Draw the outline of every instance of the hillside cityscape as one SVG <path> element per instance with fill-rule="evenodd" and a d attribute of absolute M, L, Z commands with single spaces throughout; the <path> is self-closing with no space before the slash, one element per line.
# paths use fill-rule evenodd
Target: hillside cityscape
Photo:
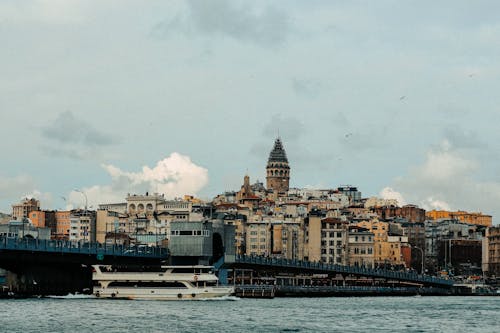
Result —
<path fill-rule="evenodd" d="M 208 222 L 234 226 L 234 255 L 296 260 L 377 269 L 412 272 L 468 281 L 488 279 L 493 281 L 500 276 L 500 227 L 492 225 L 492 216 L 479 212 L 428 210 L 410 204 L 400 206 L 396 199 L 364 198 L 357 186 L 345 185 L 329 189 L 289 188 L 290 180 L 293 175 L 293 162 L 289 163 L 283 141 L 278 137 L 275 141 L 266 164 L 266 183 L 252 182 L 249 175 L 243 175 L 241 189 L 221 193 L 208 202 L 187 194 L 182 198 L 167 201 L 165 194 L 150 192 L 128 194 L 122 202 L 103 202 L 95 210 L 88 207 L 70 210 L 42 210 L 40 201 L 35 198 L 26 198 L 17 203 L 12 203 L 12 214 L 1 214 L 0 235 L 8 237 L 69 241 L 81 244 L 93 243 L 134 246 L 159 246 L 168 248 L 171 240 L 180 233 L 170 227 L 174 223 L 193 223 Z M 87 201 L 86 193 L 81 192 L 83 198 Z"/>

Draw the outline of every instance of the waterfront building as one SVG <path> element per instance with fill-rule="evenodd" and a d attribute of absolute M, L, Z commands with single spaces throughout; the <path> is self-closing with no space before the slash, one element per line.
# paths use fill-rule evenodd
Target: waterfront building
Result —
<path fill-rule="evenodd" d="M 452 268 L 451 266 L 456 266 L 460 265 L 459 261 L 469 253 L 471 262 L 477 261 L 476 254 L 477 249 L 467 250 L 458 257 L 453 260 L 449 247 L 454 245 L 452 241 L 465 240 L 472 240 L 481 242 L 483 236 L 477 225 L 472 225 L 463 223 L 456 219 L 440 219 L 436 220 L 430 220 L 425 222 L 426 241 L 425 250 L 425 257 L 426 261 L 425 266 L 430 273 L 435 273 L 441 270 L 448 270 Z M 460 243 L 460 246 L 466 247 L 470 244 Z M 469 246 L 476 247 L 476 243 Z M 445 244 L 449 245 L 447 248 Z"/>
<path fill-rule="evenodd" d="M 98 205 L 98 210 L 114 212 L 124 214 L 127 212 L 127 203 L 125 202 L 121 203 L 101 204 Z"/>
<path fill-rule="evenodd" d="M 473 275 L 482 275 L 482 240 L 468 239 L 441 239 L 438 244 L 438 258 L 437 263 L 440 268 L 456 275 L 468 276 Z"/>
<path fill-rule="evenodd" d="M 458 220 L 463 223 L 478 225 L 486 227 L 492 227 L 492 216 L 483 214 L 480 212 L 453 211 L 433 210 L 426 213 L 427 219 L 435 221 L 441 219 L 454 219 Z"/>
<path fill-rule="evenodd" d="M 246 254 L 246 226 L 247 216 L 239 214 L 220 213 L 216 215 L 218 219 L 222 219 L 226 225 L 234 226 L 235 230 L 235 253 L 238 255 L 242 255 Z"/>
<path fill-rule="evenodd" d="M 83 210 L 72 210 L 69 219 L 69 225 L 70 229 L 68 238 L 70 241 L 87 242 L 96 242 L 96 226 L 95 211 Z"/>
<path fill-rule="evenodd" d="M 380 221 L 376 218 L 368 221 L 363 221 L 356 224 L 358 226 L 370 230 L 374 235 L 374 262 L 376 266 L 404 266 L 405 263 L 401 248 L 403 244 L 407 244 L 408 240 L 406 236 L 390 234 L 389 231 L 389 223 Z"/>
<path fill-rule="evenodd" d="M 206 211 L 211 212 L 213 207 L 204 205 L 202 201 L 191 196 L 185 196 L 184 200 L 179 199 L 173 200 L 167 200 L 164 196 L 157 193 L 150 194 L 147 191 L 145 195 L 128 194 L 125 203 L 107 204 L 98 205 L 100 209 L 97 214 L 96 229 L 96 239 L 100 242 L 110 242 L 116 239 L 121 242 L 122 237 L 115 236 L 122 233 L 126 237 L 122 239 L 127 239 L 136 244 L 153 245 L 167 245 L 171 234 L 170 226 L 173 221 L 184 221 L 186 222 L 203 220 Z"/>
<path fill-rule="evenodd" d="M 40 209 L 40 202 L 37 200 L 33 198 L 30 199 L 26 198 L 19 203 L 15 204 L 12 205 L 12 219 L 17 220 L 22 220 L 23 218 L 27 218 L 29 217 L 29 213 L 33 211 L 39 211 Z"/>
<path fill-rule="evenodd" d="M 347 265 L 353 266 L 371 268 L 375 267 L 374 254 L 374 234 L 367 229 L 353 225 L 348 226 Z"/>
<path fill-rule="evenodd" d="M 0 225 L 0 237 L 21 238 L 31 238 L 43 240 L 50 240 L 51 236 L 51 232 L 50 228 L 42 227 L 37 227 L 32 224 L 29 219 L 25 218 L 19 220 L 12 220 L 5 224 Z"/>
<path fill-rule="evenodd" d="M 389 206 L 379 207 L 375 207 L 370 209 L 378 215 L 381 220 L 387 220 L 395 218 L 400 218 L 405 219 L 410 222 L 424 222 L 426 218 L 426 211 L 423 209 L 415 205 L 406 205 L 402 207 Z"/>
<path fill-rule="evenodd" d="M 246 254 L 256 256 L 269 256 L 271 253 L 271 225 L 265 221 L 259 220 L 261 221 L 250 221 L 247 223 L 246 240 Z"/>
<path fill-rule="evenodd" d="M 46 227 L 50 228 L 52 234 L 55 235 L 57 231 L 56 211 L 40 210 L 36 210 L 38 211 L 33 211 L 29 213 L 29 218 L 32 224 L 36 227 Z"/>
<path fill-rule="evenodd" d="M 304 250 L 304 260 L 319 262 L 321 259 L 321 221 L 326 215 L 321 211 L 315 209 L 310 211 L 308 215 L 304 220 L 304 226 L 306 231 L 305 236 L 304 243 L 305 241 Z"/>
<path fill-rule="evenodd" d="M 488 277 L 493 277 L 500 278 L 500 227 L 499 226 L 495 227 L 490 227 L 486 229 L 486 233 L 483 242 L 483 269 Z"/>
<path fill-rule="evenodd" d="M 273 255 L 282 258 L 297 260 L 302 260 L 304 251 L 303 247 L 304 243 L 304 236 L 303 223 L 292 221 L 275 221 L 272 225 Z"/>
<path fill-rule="evenodd" d="M 393 220 L 403 227 L 403 234 L 408 237 L 408 244 L 410 245 L 411 253 L 411 258 L 409 267 L 421 272 L 422 268 L 422 262 L 425 262 L 426 235 L 425 230 L 425 224 L 420 222 L 412 222 L 397 220 Z"/>
<path fill-rule="evenodd" d="M 312 209 L 304 220 L 305 237 L 304 238 L 304 258 L 305 260 L 344 265 L 347 264 L 347 222 L 332 212 L 327 212 L 322 210 Z"/>
<path fill-rule="evenodd" d="M 269 155 L 268 162 L 266 168 L 266 185 L 267 189 L 273 192 L 276 197 L 280 195 L 284 195 L 289 189 L 290 172 L 290 168 L 286 154 L 286 153 L 280 138 L 276 138 L 273 148 Z"/>
<path fill-rule="evenodd" d="M 55 215 L 56 221 L 56 232 L 54 236 L 55 239 L 62 239 L 66 240 L 69 239 L 70 229 L 70 219 L 71 211 L 56 211 Z"/>
<path fill-rule="evenodd" d="M 347 222 L 340 219 L 341 218 L 328 217 L 321 220 L 321 257 L 320 261 L 324 263 L 346 265 L 347 263 L 347 234 L 348 236 Z"/>

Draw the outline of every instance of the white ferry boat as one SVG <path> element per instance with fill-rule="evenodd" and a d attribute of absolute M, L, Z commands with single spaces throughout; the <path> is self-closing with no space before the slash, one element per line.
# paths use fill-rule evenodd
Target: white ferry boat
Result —
<path fill-rule="evenodd" d="M 111 266 L 103 265 L 93 265 L 93 280 L 94 284 L 93 293 L 96 297 L 107 298 L 159 300 L 201 299 L 228 296 L 234 294 L 234 288 L 230 287 L 222 287 L 218 285 L 218 278 L 213 272 L 213 267 L 209 266 L 162 266 L 160 271 L 130 271 L 118 271 Z"/>

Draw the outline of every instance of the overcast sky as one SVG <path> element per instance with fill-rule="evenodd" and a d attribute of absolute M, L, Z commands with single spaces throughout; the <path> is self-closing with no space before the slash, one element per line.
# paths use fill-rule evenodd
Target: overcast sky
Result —
<path fill-rule="evenodd" d="M 88 196 L 89 204 L 123 201 L 125 193 L 164 192 L 169 197 L 192 193 L 207 199 L 222 191 L 238 189 L 246 172 L 254 180 L 264 181 L 266 160 L 279 131 L 291 165 L 291 187 L 334 187 L 345 183 L 357 186 L 365 196 L 380 195 L 429 208 L 462 209 L 500 215 L 500 97 L 500 26 L 498 1 L 328 1 L 97 1 L 41 0 L 33 1 L 1 0 L 0 5 L 0 122 L 1 126 L 0 211 L 11 212 L 10 205 L 27 195 L 41 199 L 43 208 L 64 209 L 67 205 L 84 206 L 84 197 L 73 189 L 82 189 Z"/>

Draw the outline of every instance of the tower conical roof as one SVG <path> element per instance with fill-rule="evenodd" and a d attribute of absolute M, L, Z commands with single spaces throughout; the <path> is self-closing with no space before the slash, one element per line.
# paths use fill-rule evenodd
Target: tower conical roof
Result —
<path fill-rule="evenodd" d="M 277 138 L 275 141 L 274 146 L 269 156 L 268 163 L 273 162 L 281 162 L 288 163 L 288 160 L 280 138 Z"/>

